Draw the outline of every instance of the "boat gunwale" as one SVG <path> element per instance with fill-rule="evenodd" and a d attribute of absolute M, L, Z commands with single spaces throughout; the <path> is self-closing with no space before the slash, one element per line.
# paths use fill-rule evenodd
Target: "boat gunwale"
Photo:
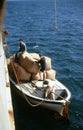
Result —
<path fill-rule="evenodd" d="M 22 91 L 19 86 L 20 85 L 16 84 L 10 77 L 10 80 L 15 87 L 20 93 L 25 94 L 28 98 L 32 98 L 32 99 L 37 101 L 41 101 L 54 104 L 57 103 L 55 104 L 59 103 L 57 104 L 63 104 L 61 103 L 65 104 L 67 102 L 71 102 L 69 101 L 71 97 L 71 93 L 69 91 L 66 87 L 64 87 L 67 93 L 67 97 L 63 99 L 59 100 L 61 99 L 57 100 L 56 98 L 56 100 L 52 100 L 44 98 L 42 98 L 35 96 L 31 94 L 27 95 L 27 93 L 26 92 L 22 92 Z M 60 83 L 59 80 L 58 82 Z M 62 85 L 63 85 L 63 84 L 62 83 Z"/>

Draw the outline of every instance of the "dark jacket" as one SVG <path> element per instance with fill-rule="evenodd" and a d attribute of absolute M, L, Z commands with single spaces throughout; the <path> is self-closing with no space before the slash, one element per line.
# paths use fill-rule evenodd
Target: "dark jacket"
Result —
<path fill-rule="evenodd" d="M 41 67 L 40 71 L 44 71 L 46 68 L 46 61 L 44 56 L 43 58 L 42 58 L 37 62 L 40 63 Z"/>
<path fill-rule="evenodd" d="M 26 51 L 26 45 L 23 41 L 21 44 L 20 42 L 20 47 L 19 52 L 23 52 Z"/>

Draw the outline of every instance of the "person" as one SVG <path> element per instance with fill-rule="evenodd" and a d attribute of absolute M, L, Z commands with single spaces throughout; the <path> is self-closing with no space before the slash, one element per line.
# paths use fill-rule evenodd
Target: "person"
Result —
<path fill-rule="evenodd" d="M 23 52 L 27 51 L 26 45 L 21 37 L 19 40 L 19 45 L 20 47 L 18 51 L 15 56 L 15 61 L 18 62 L 19 54 L 21 53 L 25 53 Z"/>
<path fill-rule="evenodd" d="M 6 47 L 7 46 L 6 37 L 8 35 L 8 31 L 6 30 L 4 30 L 2 34 L 2 38 L 3 46 Z"/>
<path fill-rule="evenodd" d="M 9 59 L 9 50 L 6 39 L 6 36 L 9 34 L 7 30 L 4 30 L 2 33 L 2 38 L 3 48 L 7 59 L 8 57 Z"/>
<path fill-rule="evenodd" d="M 42 73 L 41 72 L 43 72 L 43 80 L 45 80 L 46 76 L 46 71 L 45 73 L 46 69 L 46 60 L 43 54 L 39 54 L 40 60 L 37 61 L 37 63 L 40 63 L 41 69 L 40 68 L 40 74 L 39 72 L 40 76 L 40 80 L 42 78 L 41 75 Z"/>
<path fill-rule="evenodd" d="M 19 41 L 20 47 L 19 52 L 24 52 L 28 49 L 26 49 L 26 44 L 24 43 L 22 38 L 20 38 Z"/>

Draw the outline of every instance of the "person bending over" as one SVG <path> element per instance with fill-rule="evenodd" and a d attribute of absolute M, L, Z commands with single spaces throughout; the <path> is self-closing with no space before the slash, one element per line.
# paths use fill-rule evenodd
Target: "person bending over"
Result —
<path fill-rule="evenodd" d="M 45 80 L 46 76 L 46 71 L 45 73 L 46 69 L 46 60 L 44 56 L 45 55 L 39 54 L 40 60 L 39 59 L 37 63 L 40 63 L 41 69 L 40 70 L 40 74 L 39 72 L 40 76 L 40 79 L 42 79 L 41 73 L 42 74 L 41 72 L 43 72 L 43 80 Z"/>

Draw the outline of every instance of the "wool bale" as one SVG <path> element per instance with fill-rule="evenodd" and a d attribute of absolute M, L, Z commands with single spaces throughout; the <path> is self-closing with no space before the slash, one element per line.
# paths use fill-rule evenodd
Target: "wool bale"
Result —
<path fill-rule="evenodd" d="M 8 63 L 8 68 L 10 76 L 17 80 L 18 81 L 29 81 L 31 77 L 31 74 L 27 72 L 26 71 L 25 69 L 18 64 L 12 61 L 10 61 L 9 65 Z"/>
<path fill-rule="evenodd" d="M 39 73 L 35 74 L 32 74 L 31 76 L 31 80 L 43 80 L 43 73 L 41 71 L 41 77 L 40 79 L 40 74 Z"/>
<path fill-rule="evenodd" d="M 46 79 L 48 79 L 55 80 L 56 72 L 55 70 L 51 69 L 49 70 L 47 70 L 46 73 Z"/>
<path fill-rule="evenodd" d="M 31 76 L 31 80 L 39 80 L 40 78 L 39 73 L 35 74 L 32 74 Z"/>
<path fill-rule="evenodd" d="M 41 69 L 40 68 L 39 64 L 35 63 L 35 61 L 31 55 L 29 54 L 31 53 L 25 52 L 23 54 L 22 52 L 19 56 L 19 63 L 27 72 L 37 74 L 35 73 L 39 73 L 37 72 Z"/>
<path fill-rule="evenodd" d="M 51 65 L 51 58 L 45 56 L 46 62 L 46 70 L 50 70 L 52 68 Z"/>
<path fill-rule="evenodd" d="M 15 63 L 15 69 L 18 79 L 18 80 L 23 81 L 30 81 L 31 76 L 32 75 L 28 72 L 22 67 Z"/>
<path fill-rule="evenodd" d="M 40 58 L 38 53 L 30 53 L 30 55 L 34 58 L 32 59 L 39 60 Z"/>
<path fill-rule="evenodd" d="M 11 78 L 14 79 L 15 77 L 13 69 L 13 62 L 10 58 L 8 59 L 7 60 L 8 71 Z"/>

